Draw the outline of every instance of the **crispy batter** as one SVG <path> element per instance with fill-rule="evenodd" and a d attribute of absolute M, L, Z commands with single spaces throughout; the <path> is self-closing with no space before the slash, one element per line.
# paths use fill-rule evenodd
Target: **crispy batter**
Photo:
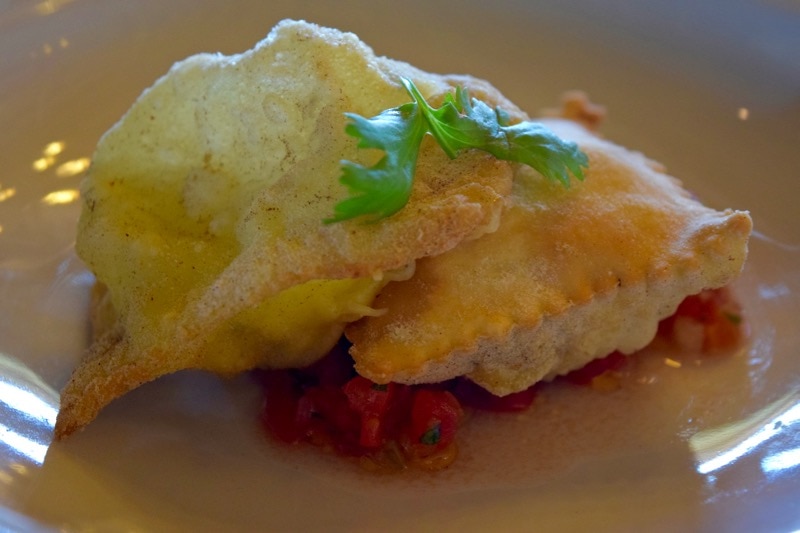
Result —
<path fill-rule="evenodd" d="M 546 123 L 561 137 L 577 142 L 591 159 L 586 179 L 567 190 L 521 168 L 515 181 L 514 204 L 502 218 L 499 230 L 446 253 L 419 261 L 414 277 L 385 286 L 373 304 L 387 313 L 362 319 L 346 328 L 358 372 L 375 382 L 433 383 L 464 374 L 495 394 L 504 395 L 580 367 L 617 349 L 628 354 L 646 345 L 655 334 L 658 320 L 673 313 L 682 299 L 703 289 L 724 286 L 742 270 L 752 224 L 748 213 L 728 210 L 720 212 L 703 206 L 646 158 L 600 139 L 573 122 L 553 120 Z"/>
<path fill-rule="evenodd" d="M 108 402 L 143 383 L 181 369 L 200 368 L 228 375 L 258 366 L 301 366 L 324 354 L 340 335 L 345 323 L 375 312 L 369 306 L 376 292 L 391 278 L 406 275 L 416 259 L 438 254 L 495 229 L 512 184 L 512 166 L 475 152 L 451 161 L 432 143 L 423 144 L 411 200 L 399 214 L 371 225 L 356 221 L 322 225 L 348 192 L 338 183 L 340 159 L 371 163 L 377 154 L 356 148 L 356 141 L 344 134 L 345 111 L 369 116 L 409 100 L 397 77 L 409 77 L 427 98 L 435 102 L 458 83 L 517 117 L 523 114 L 486 83 L 466 77 L 437 76 L 376 55 L 353 35 L 300 22 L 285 21 L 252 50 L 238 56 L 198 55 L 180 63 L 141 96 L 125 117 L 100 140 L 81 194 L 84 202 L 76 250 L 108 290 L 107 302 L 97 306 L 105 330 L 65 386 L 55 432 L 58 439 L 88 424 Z"/>

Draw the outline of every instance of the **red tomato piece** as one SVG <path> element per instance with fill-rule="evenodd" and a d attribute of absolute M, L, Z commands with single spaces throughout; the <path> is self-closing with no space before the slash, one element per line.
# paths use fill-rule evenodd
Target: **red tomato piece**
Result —
<path fill-rule="evenodd" d="M 737 315 L 726 315 L 721 313 L 719 319 L 712 323 L 706 325 L 703 348 L 704 352 L 711 352 L 728 349 L 734 347 L 741 341 L 742 333 L 740 325 L 740 320 Z"/>
<path fill-rule="evenodd" d="M 460 404 L 454 395 L 448 391 L 419 389 L 414 396 L 411 412 L 411 418 L 407 433 L 414 455 L 419 456 L 425 456 L 447 447 L 454 441 L 457 428 L 463 414 Z"/>
<path fill-rule="evenodd" d="M 384 441 L 384 418 L 390 406 L 397 385 L 393 383 L 385 385 L 378 385 L 363 377 L 357 375 L 344 385 L 343 391 L 347 398 L 349 407 L 360 415 L 361 421 L 359 444 L 367 448 L 373 448 L 380 447 Z"/>
<path fill-rule="evenodd" d="M 742 331 L 740 310 L 729 291 L 724 289 L 707 290 L 695 295 L 685 298 L 678 307 L 675 314 L 661 321 L 659 325 L 659 335 L 666 339 L 674 341 L 680 317 L 687 318 L 703 326 L 702 352 L 711 352 L 724 349 L 730 349 L 740 342 L 743 335 Z"/>
<path fill-rule="evenodd" d="M 348 400 L 349 404 L 355 411 L 363 414 L 376 415 L 381 415 L 386 412 L 393 396 L 397 385 L 393 383 L 382 385 L 376 384 L 361 376 L 356 376 L 350 380 L 344 385 L 343 390 Z"/>

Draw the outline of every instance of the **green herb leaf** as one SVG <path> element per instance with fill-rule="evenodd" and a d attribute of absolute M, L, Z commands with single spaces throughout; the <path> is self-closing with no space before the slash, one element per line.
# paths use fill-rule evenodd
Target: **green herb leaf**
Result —
<path fill-rule="evenodd" d="M 739 325 L 742 321 L 742 319 L 741 315 L 735 313 L 729 312 L 724 312 L 723 314 L 728 321 L 735 325 Z"/>
<path fill-rule="evenodd" d="M 440 441 L 441 435 L 440 424 L 437 424 L 427 430 L 420 438 L 420 443 L 427 445 L 436 445 Z"/>
<path fill-rule="evenodd" d="M 433 109 L 410 79 L 401 78 L 402 83 L 412 98 L 412 102 L 387 110 L 369 119 L 356 114 L 345 114 L 350 121 L 345 130 L 348 134 L 359 139 L 358 147 L 382 149 L 385 154 L 374 166 L 368 167 L 349 161 L 343 161 L 340 182 L 348 187 L 351 196 L 335 206 L 334 216 L 325 220 L 326 224 L 362 217 L 375 221 L 394 214 L 405 206 L 411 194 L 419 147 L 426 134 L 431 134 L 450 158 L 454 158 L 463 150 L 476 149 L 485 151 L 500 159 L 529 165 L 548 179 L 558 181 L 568 187 L 570 183 L 570 175 L 583 180 L 583 169 L 588 166 L 588 158 L 575 144 L 561 139 L 542 124 L 529 121 L 509 125 L 507 114 L 500 109 L 493 109 L 479 99 L 470 99 L 466 90 L 458 86 L 454 94 L 447 95 L 441 107 Z"/>

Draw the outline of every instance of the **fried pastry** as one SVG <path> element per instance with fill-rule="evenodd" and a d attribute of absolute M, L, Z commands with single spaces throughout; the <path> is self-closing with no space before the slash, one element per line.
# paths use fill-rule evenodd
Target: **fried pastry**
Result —
<path fill-rule="evenodd" d="M 604 140 L 573 121 L 550 119 L 543 121 L 562 138 L 576 142 L 590 158 L 585 181 L 567 189 L 542 179 L 523 166 L 516 169 L 512 206 L 503 215 L 497 231 L 437 256 L 420 260 L 412 279 L 390 283 L 381 290 L 372 306 L 386 312 L 365 318 L 345 328 L 358 373 L 376 382 L 429 383 L 464 375 L 497 395 L 505 395 L 581 367 L 593 359 L 618 351 L 629 354 L 644 347 L 654 338 L 659 320 L 672 314 L 686 296 L 728 284 L 742 269 L 752 225 L 749 214 L 739 211 L 717 211 L 703 206 L 653 161 Z"/>
<path fill-rule="evenodd" d="M 64 389 L 55 432 L 59 439 L 86 425 L 109 402 L 145 382 L 182 369 L 203 369 L 226 375 L 257 367 L 297 367 L 307 365 L 326 353 L 340 336 L 345 323 L 372 313 L 372 297 L 387 281 L 409 275 L 417 258 L 437 254 L 494 229 L 512 185 L 511 165 L 476 151 L 452 161 L 428 138 L 421 149 L 409 205 L 393 217 L 369 224 L 356 221 L 322 224 L 348 192 L 339 182 L 341 159 L 370 164 L 377 154 L 358 149 L 356 140 L 345 133 L 346 112 L 368 115 L 408 100 L 399 78 L 411 79 L 430 101 L 440 99 L 458 84 L 516 116 L 522 113 L 485 82 L 467 77 L 450 77 L 424 73 L 404 63 L 378 57 L 354 35 L 301 22 L 284 21 L 252 50 L 235 56 L 201 54 L 179 63 L 142 95 L 122 119 L 101 138 L 82 189 L 83 206 L 76 244 L 77 252 L 107 291 L 99 302 L 102 331 Z"/>

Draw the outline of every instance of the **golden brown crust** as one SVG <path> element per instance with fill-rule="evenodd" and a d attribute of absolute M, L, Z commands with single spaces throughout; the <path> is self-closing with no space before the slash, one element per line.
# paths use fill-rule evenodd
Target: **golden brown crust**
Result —
<path fill-rule="evenodd" d="M 113 316 L 117 322 L 101 326 L 114 332 L 98 339 L 65 388 L 55 433 L 59 439 L 91 421 L 106 403 L 147 381 L 180 369 L 195 368 L 228 374 L 259 366 L 303 366 L 321 355 L 337 340 L 345 323 L 372 311 L 367 307 L 389 273 L 425 256 L 438 254 L 495 228 L 512 183 L 512 166 L 475 152 L 451 161 L 430 141 L 421 150 L 411 201 L 398 215 L 370 225 L 357 221 L 328 225 L 321 224 L 348 193 L 338 180 L 342 158 L 370 165 L 377 154 L 356 148 L 356 140 L 344 134 L 345 111 L 368 116 L 410 100 L 398 80 L 401 75 L 412 79 L 426 97 L 440 100 L 456 80 L 476 90 L 491 103 L 509 103 L 486 83 L 467 77 L 448 77 L 425 73 L 406 64 L 378 57 L 353 35 L 298 22 L 285 21 L 252 50 L 237 56 L 199 55 L 178 64 L 143 95 L 99 144 L 81 194 L 84 202 L 76 249 L 109 292 L 97 318 Z M 295 307 L 305 305 L 314 318 L 309 324 Z M 297 304 L 284 295 L 298 293 Z"/>
<path fill-rule="evenodd" d="M 420 260 L 413 278 L 385 286 L 373 305 L 387 312 L 352 324 L 346 330 L 359 373 L 377 382 L 435 382 L 465 374 L 497 395 L 522 390 L 537 381 L 583 366 L 590 360 L 618 349 L 629 354 L 652 340 L 658 320 L 672 313 L 684 296 L 729 283 L 742 269 L 752 224 L 746 212 L 710 210 L 691 198 L 676 180 L 655 170 L 649 160 L 598 138 L 575 124 L 554 120 L 548 124 L 562 137 L 577 141 L 591 160 L 586 180 L 567 189 L 521 169 L 515 187 L 514 204 L 504 215 L 497 231 L 441 255 Z"/>

